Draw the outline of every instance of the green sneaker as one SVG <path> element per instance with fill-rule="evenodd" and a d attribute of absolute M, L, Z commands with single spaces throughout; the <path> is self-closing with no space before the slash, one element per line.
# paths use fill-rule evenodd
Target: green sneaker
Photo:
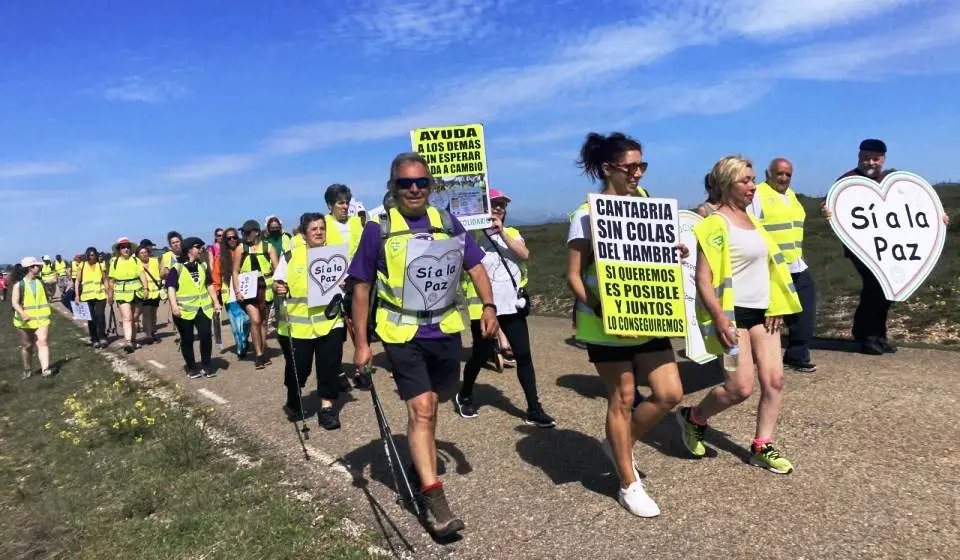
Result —
<path fill-rule="evenodd" d="M 766 469 L 777 474 L 788 474 L 792 472 L 793 467 L 789 460 L 780 453 L 773 445 L 768 443 L 758 450 L 754 449 L 751 457 L 749 463 L 754 466 Z"/>
<path fill-rule="evenodd" d="M 690 421 L 689 417 L 690 411 L 690 407 L 683 407 L 676 412 L 676 419 L 681 429 L 681 439 L 684 445 L 689 452 L 696 457 L 704 457 L 706 454 L 706 448 L 703 443 L 706 425 L 699 425 Z"/>

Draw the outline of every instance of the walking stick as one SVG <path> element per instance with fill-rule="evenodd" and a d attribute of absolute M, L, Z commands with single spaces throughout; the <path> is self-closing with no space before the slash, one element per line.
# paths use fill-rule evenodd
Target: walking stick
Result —
<path fill-rule="evenodd" d="M 290 348 L 291 362 L 297 388 L 298 400 L 300 412 L 300 419 L 302 426 L 298 433 L 302 433 L 304 440 L 309 440 L 309 428 L 306 422 L 302 397 L 302 389 L 300 385 L 299 375 L 297 370 L 296 361 L 294 353 L 292 333 L 290 329 L 290 325 L 289 316 L 286 303 L 286 296 L 282 301 L 282 308 L 285 321 L 288 325 L 288 343 Z M 304 444 L 304 455 L 308 457 Z"/>
<path fill-rule="evenodd" d="M 402 468 L 399 453 L 391 430 L 377 394 L 371 373 L 372 369 L 371 364 L 363 366 L 363 373 L 370 376 L 370 393 L 381 436 L 388 465 L 392 475 L 397 498 L 397 503 L 402 505 L 406 502 L 410 503 L 417 517 L 422 517 L 420 506 L 416 499 L 406 471 Z M 402 479 L 403 486 L 399 485 Z M 400 476 L 396 475 L 399 470 Z"/>
<path fill-rule="evenodd" d="M 109 320 L 106 332 L 109 335 L 116 335 L 117 331 L 116 308 L 112 301 L 110 304 L 110 320 Z"/>

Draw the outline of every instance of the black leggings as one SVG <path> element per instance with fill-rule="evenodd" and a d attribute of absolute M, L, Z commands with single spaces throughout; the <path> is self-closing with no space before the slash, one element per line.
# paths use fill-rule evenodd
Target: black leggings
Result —
<path fill-rule="evenodd" d="M 518 314 L 510 314 L 497 317 L 500 326 L 511 346 L 516 358 L 516 366 L 517 376 L 525 395 L 529 411 L 540 407 L 537 392 L 535 374 L 530 347 L 529 334 L 526 319 Z M 471 329 L 473 340 L 472 353 L 464 369 L 464 378 L 459 394 L 464 397 L 472 397 L 473 388 L 481 369 L 494 350 L 495 340 L 483 338 L 479 320 L 471 320 Z"/>
<path fill-rule="evenodd" d="M 106 300 L 89 300 L 87 302 L 92 320 L 88 321 L 88 330 L 91 342 L 94 343 L 107 338 L 106 331 L 106 321 L 105 314 Z"/>
<path fill-rule="evenodd" d="M 294 360 L 287 359 L 285 370 L 285 382 L 288 392 L 288 404 L 297 404 L 297 392 L 304 387 L 315 363 L 317 374 L 317 392 L 320 399 L 336 400 L 340 391 L 340 376 L 345 338 L 345 328 L 335 328 L 327 336 L 311 339 L 292 338 L 292 352 L 285 349 L 290 346 L 286 337 L 279 337 L 286 357 L 291 352 Z M 298 383 L 294 383 L 294 366 Z"/>
<path fill-rule="evenodd" d="M 208 367 L 211 361 L 212 345 L 211 319 L 201 312 L 197 312 L 193 320 L 185 320 L 179 317 L 174 317 L 173 319 L 181 338 L 180 345 L 181 354 L 188 369 L 192 369 L 196 367 L 195 355 L 193 346 L 194 340 L 194 327 L 199 336 L 201 363 L 202 367 Z"/>

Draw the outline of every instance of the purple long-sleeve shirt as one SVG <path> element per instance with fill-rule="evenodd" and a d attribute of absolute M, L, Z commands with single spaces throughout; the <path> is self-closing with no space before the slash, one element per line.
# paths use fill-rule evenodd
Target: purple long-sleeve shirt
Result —
<path fill-rule="evenodd" d="M 371 290 L 376 290 L 376 277 L 377 271 L 386 273 L 386 261 L 381 240 L 381 229 L 379 223 L 370 221 L 365 226 L 356 252 L 348 269 L 348 275 L 358 281 L 371 283 Z M 465 241 L 463 270 L 465 271 L 481 264 L 484 254 L 471 235 L 465 235 Z M 442 332 L 438 325 L 420 325 L 415 338 L 428 339 L 444 338 L 450 336 Z M 410 230 L 425 229 L 431 227 L 428 215 L 415 218 L 404 218 Z M 453 234 L 457 235 L 465 233 L 465 229 L 456 217 L 451 216 Z M 433 239 L 432 234 L 426 233 L 414 234 L 414 238 L 425 239 Z"/>

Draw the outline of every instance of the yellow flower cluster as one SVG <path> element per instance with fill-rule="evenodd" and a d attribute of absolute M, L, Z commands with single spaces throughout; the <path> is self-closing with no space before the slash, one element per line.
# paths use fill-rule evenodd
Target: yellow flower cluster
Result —
<path fill-rule="evenodd" d="M 48 431 L 56 431 L 59 438 L 79 445 L 84 441 L 90 442 L 106 436 L 111 436 L 121 440 L 141 443 L 147 434 L 158 421 L 166 417 L 166 413 L 161 409 L 159 401 L 150 397 L 140 390 L 135 390 L 122 376 L 111 382 L 96 380 L 85 384 L 81 390 L 70 395 L 63 401 L 60 414 L 61 422 L 47 421 L 43 427 Z"/>

